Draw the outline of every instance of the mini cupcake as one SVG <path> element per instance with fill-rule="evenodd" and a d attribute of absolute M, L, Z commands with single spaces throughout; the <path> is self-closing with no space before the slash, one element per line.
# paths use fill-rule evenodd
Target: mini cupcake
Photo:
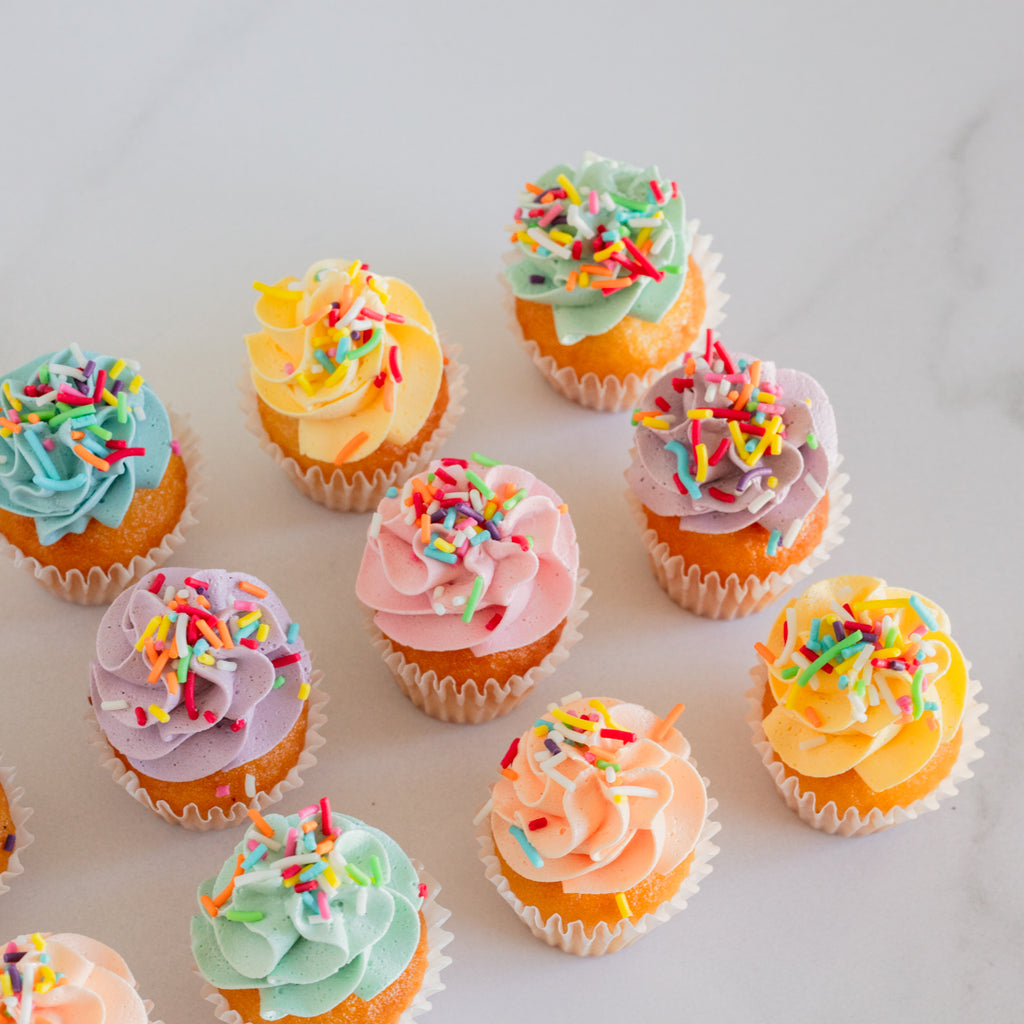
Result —
<path fill-rule="evenodd" d="M 75 1021 L 115 1024 L 148 1024 L 151 1005 L 140 998 L 133 975 L 120 955 L 102 942 L 77 934 L 34 933 L 17 937 L 3 946 L 5 970 L 0 998 L 0 1018 L 24 1024 Z"/>
<path fill-rule="evenodd" d="M 461 413 L 464 394 L 463 371 L 454 361 L 454 352 L 443 351 L 432 319 L 418 294 L 403 281 L 373 275 L 366 264 L 330 259 L 312 265 L 300 283 L 288 276 L 272 286 L 256 283 L 260 296 L 254 309 L 263 329 L 246 337 L 252 389 L 246 385 L 248 425 L 301 492 L 332 509 L 363 511 L 373 508 L 391 485 L 398 485 L 429 462 Z"/>
<path fill-rule="evenodd" d="M 703 354 L 689 356 L 680 373 L 666 374 L 644 396 L 633 418 L 636 429 L 630 467 L 626 474 L 632 507 L 644 531 L 643 540 L 659 583 L 681 607 L 709 618 L 729 619 L 759 610 L 816 567 L 839 542 L 849 499 L 843 489 L 847 476 L 836 471 L 840 461 L 833 410 L 821 386 L 809 375 L 746 356 L 733 356 L 708 331 Z"/>
<path fill-rule="evenodd" d="M 554 491 L 525 470 L 474 455 L 471 460 L 445 458 L 431 464 L 424 479 L 416 478 L 386 496 L 372 519 L 356 586 L 357 597 L 374 612 L 372 633 L 376 644 L 402 691 L 424 712 L 447 722 L 483 722 L 511 710 L 537 682 L 554 670 L 577 640 L 588 590 L 582 586 L 575 530 L 566 505 Z"/>
<path fill-rule="evenodd" d="M 982 755 L 977 743 L 989 732 L 979 721 L 985 706 L 976 700 L 980 685 L 969 678 L 969 664 L 949 634 L 949 621 L 944 611 L 927 598 L 872 577 L 844 576 L 816 583 L 784 606 L 765 643 L 755 645 L 761 662 L 751 673 L 755 684 L 749 694 L 754 742 L 787 805 L 814 828 L 842 835 L 866 835 L 936 808 L 939 800 L 957 792 L 957 784 L 973 774 L 967 765 Z"/>
<path fill-rule="evenodd" d="M 275 593 L 254 575 L 218 570 L 172 568 L 150 574 L 112 603 L 100 625 L 90 684 L 91 711 L 99 728 L 94 738 L 111 773 L 133 796 L 166 820 L 193 829 L 222 828 L 244 818 L 248 807 L 266 807 L 300 783 L 299 773 L 317 761 L 311 752 L 323 744 L 319 732 L 325 700 L 298 628 Z"/>
<path fill-rule="evenodd" d="M 14 785 L 14 770 L 0 765 L 0 896 L 9 889 L 9 881 L 23 870 L 19 855 L 33 842 L 33 836 L 28 830 L 25 823 L 33 811 L 22 804 L 23 789 Z"/>
<path fill-rule="evenodd" d="M 143 379 L 137 363 L 87 352 L 74 345 L 32 361 L 3 376 L 0 386 L 0 537 L 8 542 L 8 554 L 54 593 L 81 604 L 107 603 L 123 588 L 166 560 L 183 538 L 181 531 L 195 522 L 192 511 L 200 499 L 197 487 L 199 460 L 191 434 L 184 424 L 169 414 Z"/>
<path fill-rule="evenodd" d="M 697 222 L 686 223 L 684 202 L 675 182 L 662 179 L 657 167 L 638 168 L 587 153 L 578 169 L 559 164 L 528 185 L 515 212 L 512 239 L 517 248 L 504 274 L 514 298 L 514 314 L 531 359 L 556 391 L 585 406 L 606 411 L 628 410 L 659 374 L 678 364 L 704 327 L 717 326 L 726 297 L 720 290 L 719 256 L 708 253 L 711 238 L 696 236 Z"/>
<path fill-rule="evenodd" d="M 523 737 L 514 739 L 501 761 L 500 777 L 492 786 L 491 797 L 477 817 L 478 837 L 487 876 L 536 937 L 576 955 L 599 955 L 620 949 L 681 910 L 711 869 L 709 862 L 718 849 L 711 841 L 719 827 L 707 817 L 716 808 L 690 755 L 689 744 L 672 725 L 683 708 L 679 704 L 663 719 L 638 705 L 607 699 L 584 700 L 576 693 L 550 709 Z"/>
<path fill-rule="evenodd" d="M 253 814 L 254 825 L 216 876 L 199 886 L 200 913 L 192 918 L 191 943 L 198 970 L 207 983 L 204 992 L 222 1020 L 235 1024 L 297 1018 L 317 1024 L 406 1024 L 431 1006 L 427 997 L 444 987 L 438 975 L 451 960 L 442 952 L 452 936 L 441 927 L 449 914 L 435 902 L 439 887 L 388 835 L 356 819 L 330 810 L 327 799 L 291 816 Z"/>

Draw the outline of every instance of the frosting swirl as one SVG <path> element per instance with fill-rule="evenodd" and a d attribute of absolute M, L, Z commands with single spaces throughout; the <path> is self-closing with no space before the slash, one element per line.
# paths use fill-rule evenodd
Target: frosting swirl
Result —
<path fill-rule="evenodd" d="M 330 811 L 326 799 L 303 815 L 269 815 L 241 841 L 215 878 L 203 881 L 198 893 L 204 912 L 192 918 L 192 949 L 199 969 L 208 982 L 221 989 L 260 989 L 260 1016 L 273 1021 L 290 1014 L 308 1018 L 329 1011 L 353 993 L 365 1001 L 374 998 L 405 971 L 419 943 L 423 894 L 415 868 L 392 838 L 352 817 Z M 306 821 L 319 822 L 319 831 L 302 832 Z M 312 836 L 316 851 L 308 847 L 304 837 Z M 250 837 L 259 845 L 250 851 Z"/>
<path fill-rule="evenodd" d="M 603 334 L 628 316 L 657 324 L 679 297 L 684 287 L 692 239 L 685 217 L 685 206 L 675 182 L 663 181 L 655 165 L 642 169 L 588 153 L 578 168 L 558 164 L 529 185 L 516 212 L 513 237 L 520 258 L 504 270 L 515 297 L 552 306 L 556 333 L 561 344 L 574 345 L 585 337 Z"/>
<path fill-rule="evenodd" d="M 777 530 L 782 547 L 790 545 L 807 515 L 825 493 L 838 458 L 834 410 L 820 385 L 810 375 L 746 356 L 733 356 L 709 333 L 704 355 L 691 355 L 683 369 L 662 376 L 641 399 L 641 408 L 634 413 L 635 445 L 626 480 L 641 503 L 659 516 L 679 516 L 680 529 L 708 534 L 733 533 L 757 522 L 770 533 Z"/>
<path fill-rule="evenodd" d="M 140 375 L 138 363 L 87 352 L 73 345 L 21 366 L 0 379 L 0 509 L 34 519 L 40 544 L 51 545 L 68 534 L 82 534 L 93 519 L 109 527 L 119 527 L 138 488 L 155 489 L 163 478 L 171 453 L 171 428 L 166 410 Z"/>
<path fill-rule="evenodd" d="M 373 518 L 356 585 L 357 597 L 376 612 L 374 622 L 396 642 L 429 651 L 470 649 L 475 657 L 517 648 L 541 639 L 564 619 L 575 596 L 579 551 L 572 522 L 559 496 L 530 473 L 515 466 L 443 458 L 430 465 L 425 482 L 417 477 L 382 501 Z"/>
<path fill-rule="evenodd" d="M 492 788 L 491 830 L 502 859 L 518 874 L 533 881 L 560 882 L 565 893 L 596 894 L 626 891 L 653 873 L 666 874 L 679 865 L 695 847 L 708 812 L 704 783 L 689 759 L 689 744 L 673 727 L 640 705 L 607 699 L 591 700 L 575 699 L 550 708 L 539 724 L 513 743 L 501 764 L 505 770 Z"/>
<path fill-rule="evenodd" d="M 950 741 L 959 729 L 967 696 L 967 664 L 948 632 L 950 623 L 943 609 L 913 591 L 890 587 L 881 579 L 864 576 L 841 576 L 814 584 L 798 598 L 789 601 L 774 624 L 766 645 L 757 645 L 776 704 L 763 722 L 765 734 L 781 761 L 804 776 L 823 778 L 854 770 L 873 791 L 880 792 L 901 783 L 922 769 L 941 744 Z"/>
<path fill-rule="evenodd" d="M 310 657 L 282 603 L 255 575 L 220 570 L 167 568 L 150 574 L 121 594 L 105 613 L 98 630 L 96 658 L 91 667 L 90 699 L 99 724 L 109 741 L 140 773 L 169 782 L 191 781 L 243 764 L 269 751 L 284 739 L 296 722 L 309 691 Z"/>
<path fill-rule="evenodd" d="M 387 441 L 403 446 L 421 430 L 436 401 L 443 371 L 443 357 L 433 321 L 418 294 L 404 282 L 373 275 L 364 263 L 327 259 L 310 266 L 297 289 L 291 276 L 271 286 L 255 283 L 261 293 L 254 310 L 263 330 L 246 337 L 252 379 L 260 399 L 269 407 L 298 420 L 298 445 L 302 454 L 311 459 L 338 465 L 365 458 Z"/>
<path fill-rule="evenodd" d="M 0 1019 L 16 1021 L 20 1024 L 144 1024 L 148 1019 L 147 1010 L 135 987 L 135 979 L 120 955 L 104 944 L 81 935 L 35 933 L 16 938 L 4 946 L 5 994 L 0 994 Z"/>

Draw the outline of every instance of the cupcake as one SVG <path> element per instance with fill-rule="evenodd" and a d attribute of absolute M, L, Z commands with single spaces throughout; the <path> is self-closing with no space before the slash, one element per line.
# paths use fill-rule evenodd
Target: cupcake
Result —
<path fill-rule="evenodd" d="M 747 356 L 733 355 L 708 331 L 703 352 L 689 356 L 680 372 L 661 377 L 642 398 L 633 418 L 636 428 L 627 479 L 632 507 L 644 531 L 643 540 L 659 583 L 681 607 L 710 618 L 727 619 L 757 611 L 822 562 L 839 540 L 849 499 L 842 488 L 847 478 L 836 471 L 840 461 L 833 410 L 821 386 L 807 374 Z"/>
<path fill-rule="evenodd" d="M 25 823 L 33 811 L 22 805 L 23 789 L 14 785 L 14 770 L 0 766 L 0 895 L 9 889 L 8 881 L 23 870 L 20 860 L 20 855 L 34 839 L 28 830 Z"/>
<path fill-rule="evenodd" d="M 515 212 L 511 240 L 516 247 L 504 276 L 514 298 L 514 316 L 532 360 L 555 390 L 582 405 L 608 411 L 628 410 L 657 376 L 678 363 L 698 337 L 702 326 L 717 326 L 726 297 L 720 290 L 719 256 L 708 253 L 710 238 L 696 236 L 697 222 L 686 222 L 684 201 L 675 182 L 664 180 L 655 166 L 642 169 L 587 153 L 578 169 L 559 164 L 528 185 Z"/>
<path fill-rule="evenodd" d="M 814 828 L 843 835 L 867 834 L 933 810 L 942 798 L 957 793 L 957 783 L 973 774 L 967 765 L 982 755 L 976 743 L 989 731 L 978 721 L 986 706 L 976 700 L 980 687 L 969 675 L 969 664 L 949 634 L 950 624 L 944 611 L 927 598 L 872 577 L 843 576 L 813 584 L 800 597 L 790 600 L 775 621 L 766 643 L 755 645 L 761 662 L 752 673 L 750 721 L 756 746 L 788 806 Z"/>
<path fill-rule="evenodd" d="M 365 511 L 373 508 L 389 488 L 424 468 L 453 427 L 464 397 L 463 372 L 441 346 L 432 319 L 419 295 L 403 281 L 374 275 L 361 261 L 322 260 L 308 269 L 301 283 L 288 276 L 272 286 L 256 283 L 260 296 L 254 309 L 262 330 L 246 337 L 252 389 L 246 386 L 248 425 L 301 492 L 332 509 Z"/>
<path fill-rule="evenodd" d="M 707 817 L 715 807 L 690 755 L 689 744 L 672 725 L 683 708 L 679 704 L 663 719 L 639 705 L 605 698 L 586 700 L 575 694 L 554 705 L 521 738 L 515 738 L 500 762 L 500 775 L 476 821 L 486 875 L 536 937 L 577 955 L 599 955 L 620 949 L 681 910 L 711 869 L 709 862 L 718 849 L 710 840 L 719 827 Z"/>
<path fill-rule="evenodd" d="M 24 1024 L 73 1021 L 119 1024 L 147 1024 L 151 1005 L 140 998 L 133 975 L 120 955 L 102 942 L 77 934 L 34 933 L 17 937 L 3 946 L 4 971 L 0 991 L 0 1018 Z"/>
<path fill-rule="evenodd" d="M 172 568 L 150 574 L 117 598 L 101 620 L 90 682 L 91 713 L 99 727 L 94 739 L 115 779 L 139 800 L 164 819 L 194 829 L 220 828 L 245 818 L 247 807 L 266 807 L 300 783 L 299 772 L 317 761 L 311 752 L 323 744 L 319 732 L 325 700 L 298 628 L 275 593 L 254 575 L 222 570 Z"/>
<path fill-rule="evenodd" d="M 180 530 L 192 524 L 199 462 L 191 436 L 183 424 L 170 417 L 133 362 L 85 351 L 74 345 L 32 361 L 2 377 L 0 385 L 0 536 L 8 542 L 8 554 L 54 593 L 78 603 L 106 603 L 131 582 L 165 560 L 183 538 Z"/>
<path fill-rule="evenodd" d="M 474 454 L 471 460 L 445 458 L 431 464 L 427 473 L 388 493 L 372 518 L 356 586 L 357 597 L 373 612 L 372 636 L 401 690 L 428 715 L 450 722 L 483 722 L 512 709 L 536 683 L 563 661 L 576 640 L 588 591 L 581 584 L 577 538 L 567 507 L 553 490 L 525 470 Z"/>
<path fill-rule="evenodd" d="M 224 1021 L 258 1024 L 264 1020 L 302 1020 L 317 1024 L 407 1023 L 431 1006 L 427 997 L 444 987 L 438 974 L 451 961 L 442 951 L 452 936 L 441 927 L 449 914 L 435 903 L 439 887 L 388 835 L 354 818 L 331 810 L 327 799 L 291 816 L 253 814 L 253 825 L 215 877 L 207 879 L 199 888 L 200 913 L 192 918 L 191 943 L 198 970 L 207 983 L 204 992 Z"/>

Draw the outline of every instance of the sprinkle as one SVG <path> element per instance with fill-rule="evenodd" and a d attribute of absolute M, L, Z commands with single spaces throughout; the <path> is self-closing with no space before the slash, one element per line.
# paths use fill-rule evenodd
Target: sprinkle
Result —
<path fill-rule="evenodd" d="M 909 598 L 909 603 L 921 620 L 929 630 L 934 631 L 938 629 L 938 623 L 933 614 L 916 594 L 912 594 Z"/>
<path fill-rule="evenodd" d="M 274 668 L 281 668 L 294 663 L 301 661 L 302 657 L 302 652 L 294 652 L 271 660 L 271 663 Z"/>
<path fill-rule="evenodd" d="M 243 922 L 255 922 L 263 920 L 264 916 L 263 911 L 253 910 L 229 910 L 225 912 L 225 917 L 229 920 Z"/>
<path fill-rule="evenodd" d="M 159 705 L 151 704 L 148 710 L 158 721 L 165 723 L 169 721 L 170 716 Z"/>
<path fill-rule="evenodd" d="M 806 751 L 820 746 L 826 743 L 826 737 L 820 735 L 801 741 L 799 744 L 800 749 Z"/>
<path fill-rule="evenodd" d="M 781 532 L 777 529 L 772 529 L 770 533 L 767 545 L 766 552 L 769 557 L 773 557 L 776 555 L 781 537 Z"/>
<path fill-rule="evenodd" d="M 603 738 L 617 739 L 627 743 L 636 742 L 637 736 L 635 732 L 617 729 L 602 728 L 599 732 L 599 736 Z"/>
<path fill-rule="evenodd" d="M 803 712 L 805 717 L 812 727 L 816 728 L 820 728 L 822 724 L 822 720 L 814 707 L 808 705 Z"/>
<path fill-rule="evenodd" d="M 359 447 L 363 445 L 369 438 L 369 434 L 365 431 L 358 431 L 338 452 L 334 458 L 334 465 L 340 466 L 347 462 Z"/>
<path fill-rule="evenodd" d="M 273 827 L 269 825 L 258 810 L 254 808 L 250 808 L 247 813 L 253 822 L 256 828 L 265 836 L 270 837 L 274 837 L 274 831 Z"/>
<path fill-rule="evenodd" d="M 527 838 L 523 830 L 517 826 L 513 825 L 509 827 L 510 834 L 517 840 L 523 851 L 534 867 L 541 868 L 544 866 L 544 862 L 535 848 Z"/>
<path fill-rule="evenodd" d="M 632 917 L 632 912 L 626 896 L 624 892 L 617 892 L 615 896 L 616 905 L 622 918 L 627 919 Z"/>

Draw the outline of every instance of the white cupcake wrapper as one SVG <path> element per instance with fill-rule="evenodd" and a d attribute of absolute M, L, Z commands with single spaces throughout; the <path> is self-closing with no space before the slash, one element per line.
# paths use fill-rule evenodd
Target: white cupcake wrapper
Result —
<path fill-rule="evenodd" d="M 551 674 L 569 655 L 570 650 L 581 638 L 579 627 L 588 614 L 583 607 L 593 592 L 583 585 L 587 575 L 586 569 L 578 573 L 576 593 L 567 615 L 559 641 L 551 652 L 537 665 L 524 674 L 512 676 L 503 684 L 494 679 L 487 679 L 481 687 L 475 680 L 465 684 L 458 690 L 453 676 L 439 677 L 434 670 L 422 671 L 417 664 L 407 662 L 403 653 L 395 649 L 391 641 L 374 623 L 371 614 L 365 624 L 373 645 L 378 650 L 398 686 L 414 705 L 432 717 L 447 722 L 461 724 L 477 724 L 492 720 L 509 712 L 542 680 Z"/>
<path fill-rule="evenodd" d="M 694 859 L 676 894 L 662 904 L 653 912 L 634 920 L 624 919 L 612 928 L 601 921 L 588 938 L 581 921 L 564 922 L 557 913 L 545 920 L 538 908 L 524 904 L 514 893 L 501 870 L 490 826 L 490 815 L 484 815 L 476 824 L 476 838 L 479 846 L 478 855 L 485 868 L 485 875 L 534 936 L 566 952 L 581 956 L 598 956 L 614 952 L 630 944 L 683 910 L 712 869 L 711 860 L 720 850 L 712 840 L 722 827 L 710 818 L 718 805 L 714 798 L 708 797 L 707 815 L 694 851 Z"/>
<path fill-rule="evenodd" d="M 63 574 L 54 566 L 43 564 L 0 537 L 0 551 L 12 559 L 16 567 L 32 575 L 53 594 L 73 603 L 88 605 L 109 604 L 122 590 L 136 582 L 153 569 L 166 563 L 171 554 L 184 541 L 184 531 L 196 523 L 195 510 L 206 498 L 204 491 L 203 460 L 199 452 L 196 436 L 190 428 L 188 418 L 175 413 L 168 407 L 173 439 L 178 441 L 187 472 L 187 493 L 186 504 L 178 523 L 166 534 L 161 543 L 142 556 L 134 556 L 127 566 L 117 563 L 106 572 L 94 566 L 85 574 L 75 568 Z"/>
<path fill-rule="evenodd" d="M 257 791 L 255 797 L 244 803 L 236 801 L 227 812 L 215 806 L 205 818 L 194 803 L 187 805 L 181 815 L 175 814 L 165 800 L 154 801 L 143 787 L 137 774 L 126 766 L 114 753 L 98 723 L 93 708 L 89 708 L 85 716 L 89 731 L 89 741 L 100 754 L 102 765 L 121 786 L 136 800 L 167 822 L 195 831 L 219 830 L 230 827 L 248 818 L 249 807 L 262 811 L 279 801 L 283 795 L 302 784 L 302 774 L 318 762 L 314 752 L 325 743 L 320 731 L 327 720 L 323 710 L 329 698 L 321 685 L 323 673 L 314 669 L 311 675 L 311 688 L 308 698 L 307 727 L 304 747 L 297 762 L 280 782 L 268 791 Z"/>
<path fill-rule="evenodd" d="M 623 379 L 610 375 L 602 379 L 592 372 L 585 373 L 581 378 L 572 367 L 560 367 L 552 357 L 541 354 L 536 340 L 522 337 L 522 328 L 515 314 L 515 299 L 503 272 L 499 277 L 506 291 L 506 311 L 510 333 L 517 337 L 537 368 L 556 392 L 579 404 L 598 411 L 619 412 L 633 409 L 638 400 L 658 378 L 685 361 L 685 353 L 661 367 L 652 369 L 641 375 L 630 373 Z M 699 221 L 693 219 L 689 224 L 693 239 L 691 254 L 702 275 L 705 289 L 705 316 L 697 335 L 699 341 L 706 330 L 716 328 L 724 319 L 723 307 L 730 296 L 721 290 L 724 274 L 718 270 L 723 255 L 710 252 L 712 236 L 698 234 Z M 517 254 L 508 253 L 507 262 L 515 261 Z"/>
<path fill-rule="evenodd" d="M 840 817 L 835 801 L 829 801 L 819 810 L 815 809 L 816 798 L 813 792 L 802 792 L 798 779 L 787 775 L 782 764 L 774 759 L 774 751 L 764 732 L 762 701 L 769 674 L 763 665 L 757 665 L 749 672 L 754 685 L 747 692 L 748 708 L 746 719 L 752 731 L 752 741 L 787 806 L 810 826 L 826 833 L 844 836 L 868 835 L 915 818 L 938 808 L 940 801 L 956 795 L 959 783 L 974 776 L 970 764 L 984 755 L 978 743 L 990 732 L 979 720 L 988 707 L 976 699 L 981 688 L 980 683 L 970 678 L 970 662 L 964 662 L 968 673 L 967 701 L 961 725 L 962 733 L 959 755 L 950 772 L 932 792 L 906 806 L 897 806 L 884 813 L 876 807 L 863 815 L 851 807 Z"/>
<path fill-rule="evenodd" d="M 729 575 L 723 584 L 717 572 L 708 572 L 702 581 L 699 565 L 687 565 L 682 555 L 670 555 L 668 545 L 660 541 L 656 532 L 648 527 L 643 507 L 632 491 L 627 488 L 626 497 L 632 513 L 644 532 L 642 539 L 655 575 L 663 589 L 683 609 L 707 618 L 725 620 L 742 617 L 761 610 L 826 560 L 832 550 L 842 542 L 842 532 L 850 521 L 845 512 L 852 499 L 845 489 L 849 476 L 838 471 L 843 459 L 840 455 L 828 487 L 829 515 L 821 540 L 809 556 L 780 573 L 772 572 L 763 580 L 753 576 L 742 582 L 736 574 Z"/>
<path fill-rule="evenodd" d="M 464 410 L 466 367 L 457 360 L 462 348 L 443 344 L 442 350 L 448 361 L 445 371 L 448 385 L 448 404 L 438 427 L 418 452 L 411 452 L 404 461 L 393 465 L 389 471 L 378 469 L 371 480 L 360 470 L 350 482 L 339 473 L 334 474 L 326 481 L 319 466 L 305 471 L 274 442 L 268 436 L 259 415 L 256 392 L 247 365 L 238 385 L 242 393 L 239 406 L 245 415 L 245 426 L 257 439 L 262 449 L 270 455 L 296 488 L 307 497 L 332 510 L 362 512 L 374 510 L 391 486 L 402 486 L 403 482 L 426 468 L 449 436 Z"/>
<path fill-rule="evenodd" d="M 22 804 L 25 789 L 15 785 L 15 773 L 13 768 L 0 766 L 0 786 L 6 795 L 15 832 L 16 846 L 9 859 L 7 868 L 0 873 L 0 895 L 8 891 L 10 880 L 24 871 L 20 855 L 32 844 L 34 837 L 25 824 L 34 811 Z"/>
<path fill-rule="evenodd" d="M 444 953 L 444 949 L 452 940 L 453 934 L 442 927 L 450 916 L 450 912 L 436 903 L 436 896 L 442 889 L 419 861 L 413 858 L 412 862 L 417 871 L 420 881 L 428 886 L 428 894 L 421 909 L 427 929 L 428 947 L 426 972 L 421 986 L 410 1005 L 397 1020 L 396 1024 L 409 1024 L 431 1007 L 430 997 L 446 987 L 440 976 L 442 970 L 452 962 L 451 957 Z M 202 981 L 201 996 L 213 1005 L 216 1017 L 226 1024 L 263 1024 L 262 1020 L 248 1022 L 236 1011 L 230 1008 L 227 1001 L 220 991 L 205 980 L 195 967 L 194 972 Z M 317 1018 L 309 1018 L 314 1024 Z"/>

